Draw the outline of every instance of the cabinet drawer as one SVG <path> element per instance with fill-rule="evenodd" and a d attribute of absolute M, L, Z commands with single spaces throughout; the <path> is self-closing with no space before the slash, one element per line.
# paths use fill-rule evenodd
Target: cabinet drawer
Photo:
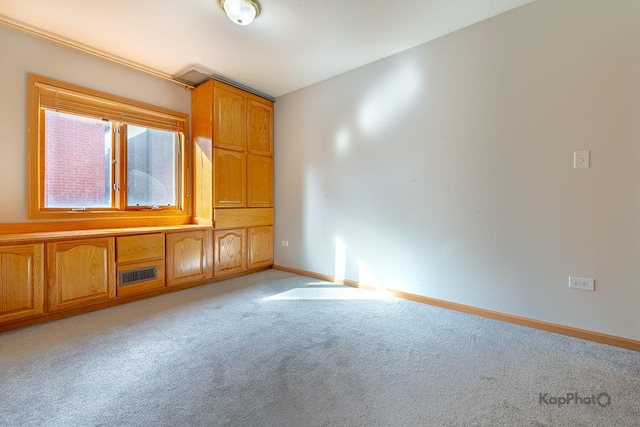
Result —
<path fill-rule="evenodd" d="M 238 209 L 215 209 L 214 211 L 215 229 L 262 226 L 274 225 L 274 208 L 240 208 Z"/>
<path fill-rule="evenodd" d="M 132 236 L 118 237 L 116 240 L 116 261 L 118 264 L 139 261 L 147 259 L 160 258 L 164 257 L 165 250 L 163 233 L 157 233 L 155 234 L 149 234 Z"/>

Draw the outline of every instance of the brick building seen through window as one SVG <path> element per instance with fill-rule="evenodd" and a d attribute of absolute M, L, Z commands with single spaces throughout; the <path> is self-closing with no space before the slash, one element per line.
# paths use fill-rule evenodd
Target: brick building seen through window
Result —
<path fill-rule="evenodd" d="M 113 157 L 112 124 L 109 122 L 46 110 L 45 115 L 45 207 L 108 207 L 112 205 L 111 195 L 114 182 L 111 165 Z M 128 184 L 127 205 L 132 206 L 171 205 L 175 204 L 176 172 L 175 168 L 176 150 L 176 133 L 129 125 L 127 129 L 127 180 Z"/>

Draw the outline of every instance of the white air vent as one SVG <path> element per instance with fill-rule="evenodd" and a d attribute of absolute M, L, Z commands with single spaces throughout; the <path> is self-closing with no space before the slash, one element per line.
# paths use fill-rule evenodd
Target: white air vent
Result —
<path fill-rule="evenodd" d="M 179 82 L 187 84 L 193 86 L 197 86 L 209 80 L 214 78 L 214 75 L 206 70 L 200 67 L 193 65 L 178 74 L 173 76 L 173 79 Z"/>
<path fill-rule="evenodd" d="M 191 86 L 196 87 L 209 80 L 214 80 L 231 85 L 232 86 L 271 101 L 276 101 L 273 97 L 237 82 L 236 82 L 197 65 L 190 65 L 177 74 L 172 76 L 173 80 Z"/>
<path fill-rule="evenodd" d="M 157 267 L 155 266 L 133 270 L 125 271 L 120 272 L 119 282 L 119 286 L 124 286 L 155 280 L 157 279 Z"/>

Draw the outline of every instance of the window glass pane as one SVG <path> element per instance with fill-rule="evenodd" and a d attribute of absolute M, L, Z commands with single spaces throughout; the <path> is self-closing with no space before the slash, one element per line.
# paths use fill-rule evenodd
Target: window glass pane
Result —
<path fill-rule="evenodd" d="M 177 142 L 178 134 L 174 132 L 165 131 L 130 125 L 127 125 L 127 206 L 176 206 L 176 174 L 178 158 Z"/>
<path fill-rule="evenodd" d="M 52 208 L 75 207 L 111 207 L 112 182 L 111 153 L 112 146 L 111 123 L 100 120 L 45 110 L 45 145 L 44 206 Z"/>

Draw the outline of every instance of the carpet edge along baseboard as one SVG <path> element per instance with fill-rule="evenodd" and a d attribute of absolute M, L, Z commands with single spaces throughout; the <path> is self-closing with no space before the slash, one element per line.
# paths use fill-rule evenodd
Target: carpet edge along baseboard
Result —
<path fill-rule="evenodd" d="M 640 352 L 640 341 L 630 339 L 572 327 L 514 315 L 447 301 L 392 289 L 385 289 L 385 291 L 394 296 L 403 299 L 479 316 L 550 332 L 623 348 Z M 274 264 L 273 269 L 336 283 L 334 277 L 305 270 Z M 376 290 L 381 289 L 361 284 L 356 281 L 346 280 L 336 281 L 345 285 L 358 288 Z"/>

